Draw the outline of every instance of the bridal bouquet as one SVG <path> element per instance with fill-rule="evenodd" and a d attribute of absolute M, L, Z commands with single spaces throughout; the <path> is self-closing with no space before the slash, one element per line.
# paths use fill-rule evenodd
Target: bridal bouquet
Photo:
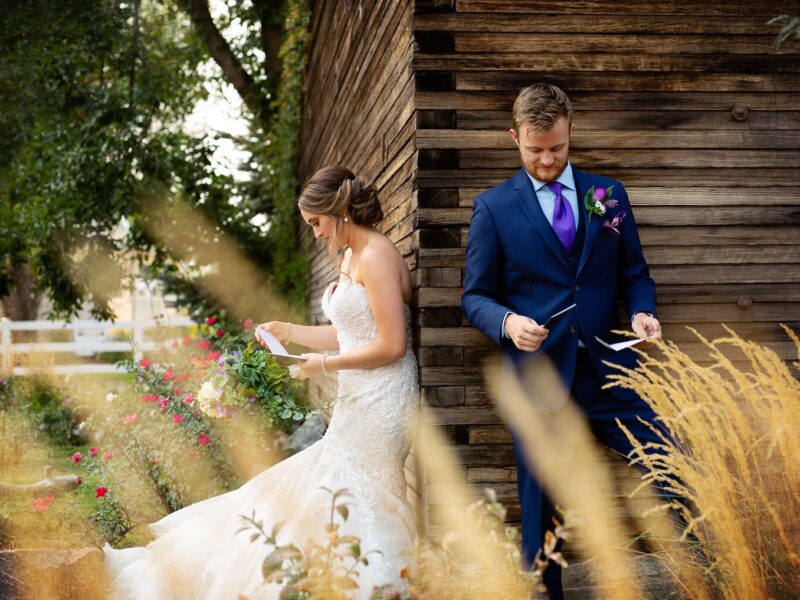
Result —
<path fill-rule="evenodd" d="M 295 400 L 299 395 L 292 390 L 295 385 L 286 367 L 281 365 L 252 341 L 244 350 L 222 353 L 209 365 L 203 374 L 203 382 L 196 396 L 197 405 L 202 412 L 212 418 L 234 417 L 238 412 L 260 413 L 270 426 L 276 425 L 290 429 L 293 421 L 301 421 L 314 412 L 306 409 Z"/>

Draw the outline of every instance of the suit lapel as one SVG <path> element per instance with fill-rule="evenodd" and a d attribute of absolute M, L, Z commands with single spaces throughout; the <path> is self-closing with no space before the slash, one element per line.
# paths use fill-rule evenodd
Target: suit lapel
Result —
<path fill-rule="evenodd" d="M 515 179 L 516 198 L 525 214 L 529 219 L 538 233 L 565 268 L 569 268 L 563 248 L 552 227 L 544 215 L 530 180 L 524 168 L 521 168 Z"/>
<path fill-rule="evenodd" d="M 591 186 L 590 175 L 573 167 L 573 171 L 576 187 L 579 210 L 581 210 L 586 220 L 586 235 L 577 273 L 579 276 L 587 261 L 598 233 L 601 227 L 602 218 L 597 215 L 592 215 L 590 221 L 589 213 L 584 204 L 584 196 L 586 192 Z"/>

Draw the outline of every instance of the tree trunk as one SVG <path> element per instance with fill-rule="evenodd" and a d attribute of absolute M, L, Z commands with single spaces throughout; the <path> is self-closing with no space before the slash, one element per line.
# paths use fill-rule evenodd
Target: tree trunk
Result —
<path fill-rule="evenodd" d="M 30 320 L 36 320 L 41 300 L 41 295 L 35 291 L 33 280 L 28 263 L 9 267 L 9 272 L 13 281 L 9 295 L 1 297 L 3 316 L 13 321 Z"/>

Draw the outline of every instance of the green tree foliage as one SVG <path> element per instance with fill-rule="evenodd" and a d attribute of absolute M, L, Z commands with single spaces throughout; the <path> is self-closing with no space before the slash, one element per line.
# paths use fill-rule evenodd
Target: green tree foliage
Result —
<path fill-rule="evenodd" d="M 291 167 L 276 170 L 290 178 L 276 185 L 268 180 L 277 167 L 260 154 L 248 163 L 251 180 L 240 184 L 213 164 L 214 140 L 190 136 L 183 129 L 187 117 L 215 80 L 232 82 L 242 97 L 253 125 L 247 144 L 253 149 L 264 147 L 280 105 L 275 99 L 278 90 L 276 53 L 282 2 L 228 2 L 227 14 L 216 23 L 210 19 L 207 2 L 192 0 L 91 0 L 19 2 L 0 0 L 0 167 L 0 297 L 8 314 L 8 299 L 21 288 L 26 272 L 34 284 L 32 296 L 20 300 L 34 302 L 37 294 L 49 295 L 56 314 L 70 316 L 88 299 L 97 317 L 112 317 L 109 302 L 121 285 L 123 272 L 114 266 L 133 253 L 150 274 L 164 276 L 183 302 L 209 313 L 209 302 L 193 288 L 192 277 L 174 266 L 166 250 L 148 235 L 148 200 L 156 193 L 163 200 L 184 202 L 201 210 L 221 231 L 231 236 L 265 272 L 275 271 L 274 256 L 280 253 L 253 220 L 260 213 L 276 213 L 273 189 L 288 185 L 294 198 L 293 139 L 285 159 Z M 229 26 L 241 33 L 228 43 L 221 33 Z M 218 72 L 203 66 L 211 56 L 221 68 Z M 290 234 L 284 244 L 294 245 L 294 227 L 289 221 Z M 305 271 L 294 270 L 302 290 Z M 292 66 L 302 69 L 302 58 Z"/>

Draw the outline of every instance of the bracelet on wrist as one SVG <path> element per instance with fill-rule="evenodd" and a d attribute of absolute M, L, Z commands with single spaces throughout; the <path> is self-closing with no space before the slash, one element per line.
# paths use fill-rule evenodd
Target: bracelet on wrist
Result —
<path fill-rule="evenodd" d="M 329 375 L 326 369 L 326 355 L 322 355 L 321 362 L 322 375 L 327 377 Z"/>

